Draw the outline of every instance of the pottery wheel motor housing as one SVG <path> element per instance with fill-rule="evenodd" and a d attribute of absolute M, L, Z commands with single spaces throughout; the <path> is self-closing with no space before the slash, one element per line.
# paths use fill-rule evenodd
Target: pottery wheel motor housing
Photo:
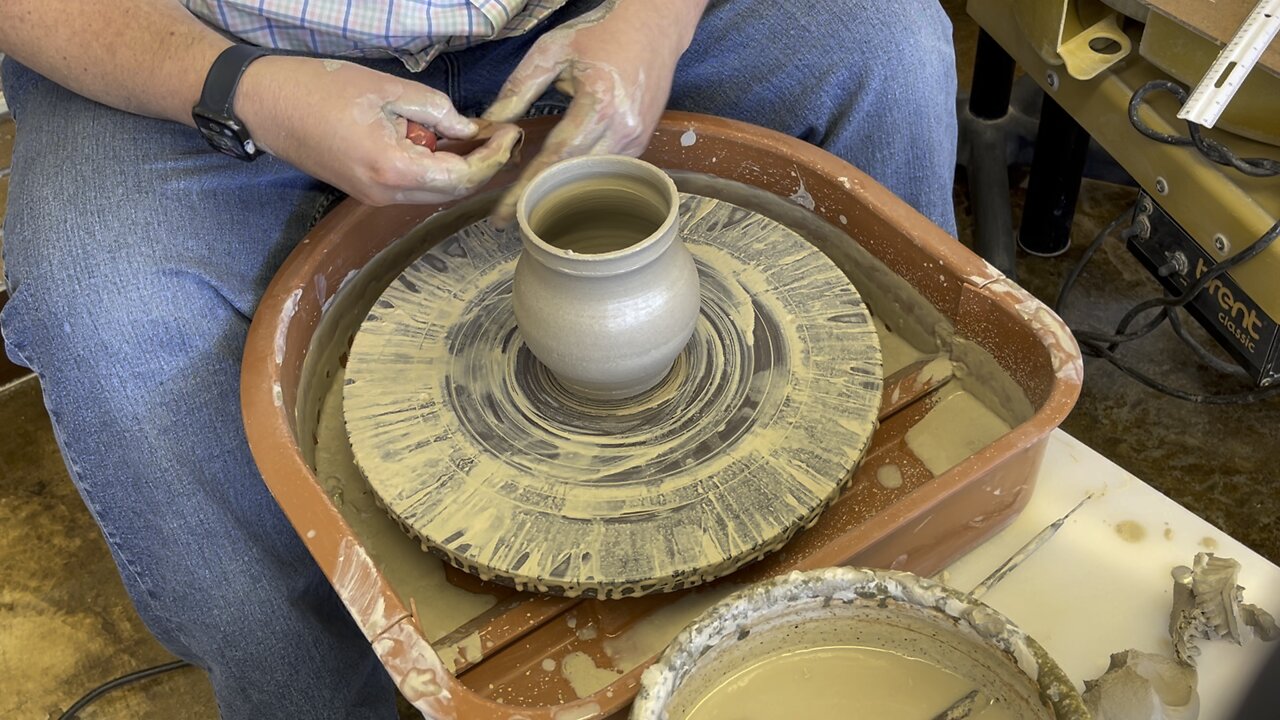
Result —
<path fill-rule="evenodd" d="M 562 162 L 532 182 L 518 203 L 518 230 L 498 230 L 484 220 L 463 228 L 411 263 L 374 303 L 351 346 L 344 389 L 345 418 L 355 459 L 381 504 L 401 526 L 459 569 L 521 589 L 562 595 L 614 598 L 677 590 L 719 578 L 779 547 L 818 516 L 846 485 L 870 440 L 881 402 L 882 368 L 878 338 L 868 310 L 845 274 L 822 252 L 785 226 L 725 201 L 678 193 L 670 176 L 643 161 L 620 157 L 591 157 Z"/>

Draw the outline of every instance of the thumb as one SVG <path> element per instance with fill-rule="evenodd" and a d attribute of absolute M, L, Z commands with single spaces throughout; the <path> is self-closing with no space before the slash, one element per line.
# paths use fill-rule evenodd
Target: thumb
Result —
<path fill-rule="evenodd" d="M 474 136 L 480 130 L 478 124 L 473 120 L 462 116 L 455 108 L 447 95 L 428 87 L 411 83 L 416 86 L 385 106 L 388 112 L 423 125 L 439 134 L 449 138 L 466 139 Z"/>
<path fill-rule="evenodd" d="M 490 108 L 482 115 L 485 120 L 502 123 L 510 123 L 522 118 L 537 99 L 542 96 L 569 63 L 561 41 L 543 42 L 552 36 L 546 36 L 535 44 L 504 84 Z"/>

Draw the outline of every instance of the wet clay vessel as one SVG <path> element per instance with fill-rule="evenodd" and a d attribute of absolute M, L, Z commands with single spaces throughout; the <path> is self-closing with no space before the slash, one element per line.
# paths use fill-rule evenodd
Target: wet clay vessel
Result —
<path fill-rule="evenodd" d="M 849 487 L 815 523 L 769 556 L 721 581 L 740 586 L 790 572 L 852 562 L 931 575 L 1011 522 L 1029 500 L 1050 434 L 1072 408 L 1080 390 L 1082 362 L 1066 326 L 1043 305 L 855 167 L 802 141 L 740 122 L 686 113 L 667 113 L 643 157 L 676 177 L 678 188 L 746 206 L 792 228 L 842 268 L 868 303 L 884 339 L 909 340 L 921 353 L 886 366 L 878 429 Z M 461 229 L 483 219 L 499 193 L 519 176 L 519 163 L 496 177 L 485 198 L 436 206 L 378 208 L 343 202 L 305 237 L 273 278 L 254 317 L 245 350 L 242 397 L 247 438 L 264 480 L 403 695 L 429 717 L 557 720 L 603 718 L 627 711 L 644 671 L 685 623 L 705 608 L 706 590 L 610 601 L 525 594 L 474 578 L 427 556 L 369 497 L 369 487 L 352 464 L 342 422 L 341 379 L 353 336 L 379 296 L 415 258 Z M 935 473 L 917 457 L 906 436 L 916 430 L 922 447 L 944 440 L 925 422 L 950 401 L 940 397 L 953 387 L 999 390 L 989 379 L 1002 374 L 1030 406 L 1010 419 L 1011 429 Z M 536 155 L 555 119 L 526 121 L 526 158 Z M 599 684 L 574 685 L 565 675 L 575 661 L 598 671 Z M 459 608 L 458 597 L 484 602 Z"/>
<path fill-rule="evenodd" d="M 1089 716 L 1073 683 L 1038 643 L 997 612 L 955 590 L 910 573 L 860 568 L 832 568 L 802 573 L 797 572 L 743 589 L 708 609 L 678 635 L 658 662 L 645 671 L 631 720 L 678 720 L 729 716 L 724 711 L 754 697 L 753 716 L 834 717 L 852 711 L 870 717 L 969 717 L 961 708 L 967 704 L 974 716 L 1028 720 L 1088 720 Z M 774 716 L 767 702 L 787 703 Z"/>
<path fill-rule="evenodd" d="M 635 396 L 660 382 L 691 336 L 699 314 L 700 299 L 697 269 L 678 232 L 678 198 L 675 184 L 663 171 L 641 160 L 620 156 L 597 156 L 566 160 L 549 168 L 531 182 L 518 201 L 517 216 L 524 249 L 516 268 L 512 296 L 519 332 L 534 355 L 566 386 L 588 398 L 615 399 Z"/>

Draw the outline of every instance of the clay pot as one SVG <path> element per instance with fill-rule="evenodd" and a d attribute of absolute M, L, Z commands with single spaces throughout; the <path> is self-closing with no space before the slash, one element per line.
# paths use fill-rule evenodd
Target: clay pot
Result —
<path fill-rule="evenodd" d="M 763 684 L 771 694 L 784 687 L 792 695 L 781 697 L 793 717 L 826 717 L 827 704 L 860 705 L 867 717 L 934 717 L 976 689 L 974 711 L 993 703 L 1005 710 L 999 717 L 1036 718 L 1042 720 L 1088 720 L 1089 715 L 1072 682 L 1039 644 L 991 608 L 947 586 L 905 572 L 856 568 L 831 568 L 803 573 L 797 572 L 743 589 L 708 609 L 677 636 L 660 660 L 645 672 L 630 720 L 673 720 L 710 718 L 725 709 L 725 700 L 707 701 L 726 685 Z M 841 658 L 827 649 L 843 647 L 866 652 L 866 665 L 834 664 Z M 804 657 L 803 680 L 792 676 L 795 671 L 776 664 L 763 671 L 768 658 Z M 908 664 L 889 668 L 888 679 L 873 680 L 878 666 L 893 656 L 906 656 Z M 929 674 L 895 682 L 913 667 L 926 667 Z M 800 707 L 814 699 L 815 707 Z"/>
<path fill-rule="evenodd" d="M 667 373 L 692 334 L 701 307 L 698 275 L 692 256 L 679 238 L 677 217 L 679 202 L 676 186 L 665 172 L 643 161 L 624 156 L 597 156 L 572 159 L 553 165 L 533 180 L 518 199 L 517 218 L 524 246 L 514 275 L 513 302 L 519 330 L 530 351 L 569 389 L 590 398 L 612 400 L 633 396 L 655 386 Z"/>

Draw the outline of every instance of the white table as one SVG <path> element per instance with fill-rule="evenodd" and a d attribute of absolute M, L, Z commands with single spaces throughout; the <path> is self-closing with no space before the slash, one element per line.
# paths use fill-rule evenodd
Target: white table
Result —
<path fill-rule="evenodd" d="M 1106 671 L 1111 653 L 1131 648 L 1173 657 L 1167 629 L 1172 597 L 1171 568 L 1191 564 L 1196 553 L 1209 550 L 1242 563 L 1238 584 L 1245 586 L 1244 600 L 1280 614 L 1280 568 L 1059 429 L 1052 436 L 1029 506 L 1012 525 L 947 569 L 949 584 L 968 591 L 1051 522 L 1059 518 L 1091 492 L 1099 493 L 1069 519 L 1053 538 L 982 598 L 1042 643 L 1079 687 Z M 1198 660 L 1201 720 L 1229 720 L 1241 698 L 1276 644 L 1254 639 L 1243 648 L 1227 641 L 1199 641 L 1202 652 Z M 1122 521 L 1133 521 L 1145 528 L 1145 537 L 1136 542 L 1125 539 L 1115 528 Z"/>

